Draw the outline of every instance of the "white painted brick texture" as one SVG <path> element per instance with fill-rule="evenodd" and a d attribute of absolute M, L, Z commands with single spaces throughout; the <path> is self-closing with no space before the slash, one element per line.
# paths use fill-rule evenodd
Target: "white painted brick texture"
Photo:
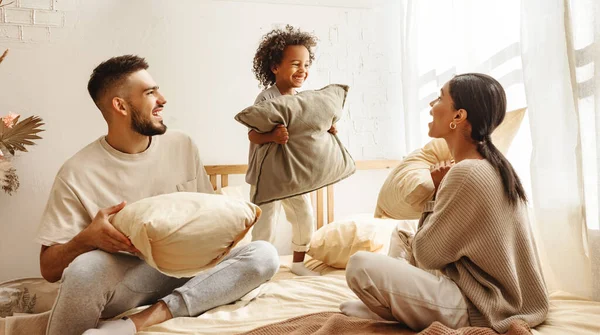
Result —
<path fill-rule="evenodd" d="M 64 12 L 56 9 L 61 7 L 56 5 L 60 0 L 13 0 L 14 2 L 9 5 L 0 8 L 0 42 L 4 41 L 43 42 L 51 40 L 52 29 L 60 28 L 64 26 Z"/>
<path fill-rule="evenodd" d="M 19 0 L 19 7 L 24 8 L 40 9 L 44 9 L 48 10 L 52 9 L 53 4 L 54 0 Z"/>
<path fill-rule="evenodd" d="M 327 32 L 322 31 L 316 32 L 320 39 L 317 58 L 315 64 L 319 75 L 329 79 L 329 83 L 347 84 L 351 87 L 346 104 L 347 112 L 338 124 L 342 141 L 346 144 L 355 159 L 389 158 L 388 153 L 394 151 L 391 137 L 386 134 L 397 130 L 398 126 L 393 124 L 391 114 L 400 108 L 400 96 L 390 98 L 390 94 L 399 95 L 400 89 L 395 85 L 393 91 L 388 87 L 399 74 L 399 70 L 389 65 L 390 61 L 385 53 L 386 46 L 378 43 L 377 32 L 372 27 L 376 16 L 372 11 L 350 10 L 345 13 L 345 18 L 340 23 L 330 26 Z"/>
<path fill-rule="evenodd" d="M 23 29 L 23 33 L 22 40 L 29 42 L 45 42 L 50 40 L 50 29 L 47 27 L 37 27 L 25 26 L 21 28 Z"/>
<path fill-rule="evenodd" d="M 63 13 L 54 11 L 44 11 L 36 10 L 34 13 L 34 21 L 35 25 L 39 25 L 50 26 L 58 27 L 63 25 Z"/>
<path fill-rule="evenodd" d="M 0 25 L 0 40 L 19 40 L 21 37 L 20 31 L 20 27 L 16 25 Z"/>
<path fill-rule="evenodd" d="M 15 24 L 33 24 L 33 11 L 28 9 L 12 8 L 6 8 L 4 12 L 5 12 L 5 19 L 6 23 Z"/>

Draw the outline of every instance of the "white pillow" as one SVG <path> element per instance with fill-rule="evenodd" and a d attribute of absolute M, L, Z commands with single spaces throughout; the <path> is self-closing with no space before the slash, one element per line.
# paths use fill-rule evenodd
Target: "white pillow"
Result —
<path fill-rule="evenodd" d="M 143 258 L 148 264 L 167 275 L 175 277 L 192 277 L 205 269 L 216 265 L 246 234 L 259 217 L 261 212 L 259 207 L 249 202 L 221 195 L 186 192 L 176 192 L 147 198 L 128 205 L 113 217 L 112 224 L 131 240 L 134 245 L 141 253 Z"/>
<path fill-rule="evenodd" d="M 373 218 L 354 218 L 356 219 L 339 220 L 326 225 L 315 232 L 311 240 L 310 247 L 308 253 L 311 257 L 336 268 L 344 269 L 350 257 L 355 253 L 359 251 L 367 251 L 388 254 L 390 238 L 398 223 L 398 220 Z"/>

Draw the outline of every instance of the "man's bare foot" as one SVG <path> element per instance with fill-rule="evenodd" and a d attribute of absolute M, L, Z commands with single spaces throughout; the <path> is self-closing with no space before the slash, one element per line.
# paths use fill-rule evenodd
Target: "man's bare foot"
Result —
<path fill-rule="evenodd" d="M 171 313 L 167 306 L 163 301 L 159 301 L 150 307 L 138 313 L 134 314 L 128 317 L 133 321 L 137 330 L 141 330 L 142 329 L 153 325 L 158 324 L 173 318 Z"/>

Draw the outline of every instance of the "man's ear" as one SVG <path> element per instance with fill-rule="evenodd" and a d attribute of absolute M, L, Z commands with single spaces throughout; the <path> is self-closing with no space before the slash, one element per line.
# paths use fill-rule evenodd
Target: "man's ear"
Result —
<path fill-rule="evenodd" d="M 119 97 L 113 97 L 111 101 L 111 106 L 114 112 L 118 113 L 125 116 L 128 114 L 128 106 L 125 100 Z"/>

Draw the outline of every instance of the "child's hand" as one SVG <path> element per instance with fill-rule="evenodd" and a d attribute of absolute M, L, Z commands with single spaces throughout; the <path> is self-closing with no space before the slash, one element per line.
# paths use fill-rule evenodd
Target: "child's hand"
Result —
<path fill-rule="evenodd" d="M 334 123 L 328 131 L 330 133 L 334 135 L 337 134 L 337 130 L 335 125 Z"/>
<path fill-rule="evenodd" d="M 272 131 L 271 130 L 272 142 L 279 144 L 285 144 L 288 142 L 289 138 L 289 134 L 287 129 L 284 125 L 280 124 Z"/>

